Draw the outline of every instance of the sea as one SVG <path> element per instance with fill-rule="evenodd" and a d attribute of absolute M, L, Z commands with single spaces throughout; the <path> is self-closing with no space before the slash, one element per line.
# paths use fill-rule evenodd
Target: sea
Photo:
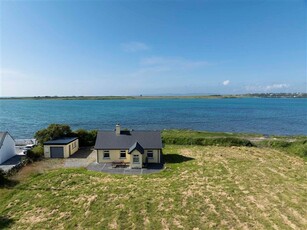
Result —
<path fill-rule="evenodd" d="M 0 131 L 9 131 L 12 136 L 16 138 L 32 138 L 36 131 L 46 127 L 52 123 L 69 124 L 73 130 L 80 129 L 86 129 L 113 130 L 118 122 L 122 127 L 137 130 L 191 129 L 196 130 L 228 132 L 249 133 L 255 133 L 267 135 L 307 135 L 307 98 L 231 98 L 229 99 L 155 99 L 109 100 L 0 100 Z"/>

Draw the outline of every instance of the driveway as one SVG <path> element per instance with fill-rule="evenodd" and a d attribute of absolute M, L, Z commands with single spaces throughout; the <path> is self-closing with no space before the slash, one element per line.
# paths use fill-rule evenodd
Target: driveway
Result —
<path fill-rule="evenodd" d="M 64 159 L 64 167 L 69 168 L 82 167 L 86 167 L 93 162 L 97 161 L 96 160 L 96 151 L 92 149 L 88 148 L 80 148 L 79 150 L 68 158 L 66 159 Z"/>

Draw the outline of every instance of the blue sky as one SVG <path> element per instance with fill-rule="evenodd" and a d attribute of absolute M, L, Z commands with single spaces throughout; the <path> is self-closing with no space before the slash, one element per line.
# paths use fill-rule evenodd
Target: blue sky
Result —
<path fill-rule="evenodd" d="M 133 95 L 198 94 L 229 94 L 263 92 L 307 92 L 306 73 L 306 4 L 304 0 L 234 1 L 229 0 L 205 1 L 66 1 L 1 1 L 1 67 L 0 96 L 71 95 Z"/>

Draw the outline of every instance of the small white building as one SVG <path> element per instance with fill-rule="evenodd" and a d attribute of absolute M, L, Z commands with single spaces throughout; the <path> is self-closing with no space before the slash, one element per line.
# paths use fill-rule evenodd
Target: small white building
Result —
<path fill-rule="evenodd" d="M 6 161 L 16 155 L 15 148 L 15 142 L 12 136 L 7 132 L 0 132 L 0 164 L 4 163 Z"/>

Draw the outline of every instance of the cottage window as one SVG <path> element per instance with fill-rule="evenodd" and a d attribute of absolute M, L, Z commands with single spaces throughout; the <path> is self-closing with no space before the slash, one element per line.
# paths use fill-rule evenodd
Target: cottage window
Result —
<path fill-rule="evenodd" d="M 110 158 L 110 155 L 109 150 L 104 150 L 103 153 L 103 158 Z"/>
<path fill-rule="evenodd" d="M 126 158 L 126 151 L 125 150 L 121 150 L 120 153 L 120 158 Z"/>
<path fill-rule="evenodd" d="M 139 163 L 139 156 L 137 155 L 133 155 L 133 163 Z"/>
<path fill-rule="evenodd" d="M 147 153 L 147 157 L 149 158 L 153 158 L 153 151 L 152 150 L 148 150 Z"/>

